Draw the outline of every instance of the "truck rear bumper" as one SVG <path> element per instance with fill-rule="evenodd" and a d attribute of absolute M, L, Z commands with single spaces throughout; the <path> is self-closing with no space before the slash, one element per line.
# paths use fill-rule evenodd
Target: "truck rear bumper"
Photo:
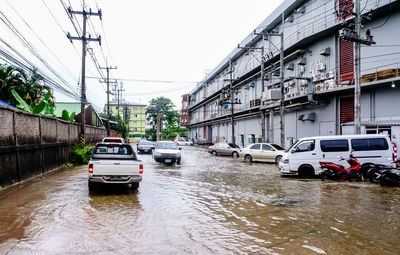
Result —
<path fill-rule="evenodd" d="M 104 183 L 123 184 L 140 183 L 138 182 L 142 181 L 142 176 L 125 176 L 121 177 L 115 176 L 90 176 L 89 178 L 89 182 Z"/>

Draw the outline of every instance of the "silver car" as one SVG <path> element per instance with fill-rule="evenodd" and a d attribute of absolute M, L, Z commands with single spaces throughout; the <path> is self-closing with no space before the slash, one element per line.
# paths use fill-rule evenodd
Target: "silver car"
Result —
<path fill-rule="evenodd" d="M 216 143 L 208 148 L 208 152 L 212 155 L 215 156 L 219 155 L 226 156 L 231 156 L 235 158 L 236 158 L 240 155 L 239 154 L 240 147 L 235 144 L 231 143 L 226 143 L 222 142 L 220 143 Z"/>
<path fill-rule="evenodd" d="M 279 163 L 283 155 L 285 150 L 281 147 L 279 145 L 266 143 L 257 143 L 247 146 L 246 148 L 240 149 L 239 156 L 246 162 L 258 161 L 267 162 L 272 162 Z"/>
<path fill-rule="evenodd" d="M 154 143 L 150 141 L 144 140 L 140 140 L 138 144 L 137 145 L 137 150 L 138 154 L 145 153 L 149 153 L 151 154 L 155 147 Z"/>

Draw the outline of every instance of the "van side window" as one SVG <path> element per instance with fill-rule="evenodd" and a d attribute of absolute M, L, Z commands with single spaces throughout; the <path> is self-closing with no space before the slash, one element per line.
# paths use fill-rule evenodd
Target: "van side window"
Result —
<path fill-rule="evenodd" d="M 320 141 L 321 151 L 324 152 L 332 152 L 349 151 L 349 147 L 348 140 L 344 139 L 340 139 L 342 140 L 322 140 Z"/>
<path fill-rule="evenodd" d="M 313 140 L 311 141 L 305 141 L 301 142 L 296 146 L 294 151 L 296 152 L 300 152 L 313 151 L 315 147 L 315 141 Z"/>
<path fill-rule="evenodd" d="M 368 138 L 366 139 L 352 139 L 351 141 L 352 147 L 354 151 L 362 151 L 381 150 L 388 150 L 389 147 L 386 139 L 382 138 Z"/>

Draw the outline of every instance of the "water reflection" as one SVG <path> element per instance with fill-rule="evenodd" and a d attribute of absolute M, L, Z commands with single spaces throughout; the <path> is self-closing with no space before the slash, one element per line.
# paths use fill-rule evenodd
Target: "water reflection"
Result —
<path fill-rule="evenodd" d="M 247 164 L 239 160 L 226 157 L 211 157 L 205 149 L 185 147 L 182 152 L 182 165 L 167 166 L 155 163 L 150 155 L 139 155 L 144 164 L 144 178 L 138 190 L 133 191 L 126 187 L 104 186 L 92 192 L 88 192 L 86 167 L 80 167 L 59 173 L 23 190 L 11 193 L 10 199 L 1 198 L 0 215 L 13 215 L 0 218 L 0 225 L 9 231 L 6 225 L 21 222 L 18 235 L 0 233 L 8 240 L 0 244 L 0 253 L 21 254 L 39 253 L 44 254 L 86 253 L 121 254 L 141 253 L 160 254 L 241 254 L 245 253 L 280 254 L 397 254 L 400 247 L 398 240 L 400 225 L 398 218 L 400 211 L 400 188 L 382 187 L 364 182 L 342 182 L 330 181 L 322 182 L 318 179 L 282 178 L 275 164 Z"/>

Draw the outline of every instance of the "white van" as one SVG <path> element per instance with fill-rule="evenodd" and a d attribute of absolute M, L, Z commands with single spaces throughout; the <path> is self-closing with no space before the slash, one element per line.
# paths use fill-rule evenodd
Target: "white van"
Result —
<path fill-rule="evenodd" d="M 309 177 L 320 174 L 322 170 L 319 163 L 320 161 L 324 161 L 338 163 L 347 166 L 345 161 L 339 161 L 338 155 L 348 160 L 350 153 L 359 160 L 360 164 L 364 166 L 371 163 L 380 164 L 392 165 L 393 159 L 393 153 L 391 144 L 388 136 L 384 135 L 341 135 L 339 136 L 321 136 L 301 138 L 288 149 L 284 154 L 279 164 L 279 168 L 282 175 L 290 175 L 297 174 L 303 177 Z"/>

